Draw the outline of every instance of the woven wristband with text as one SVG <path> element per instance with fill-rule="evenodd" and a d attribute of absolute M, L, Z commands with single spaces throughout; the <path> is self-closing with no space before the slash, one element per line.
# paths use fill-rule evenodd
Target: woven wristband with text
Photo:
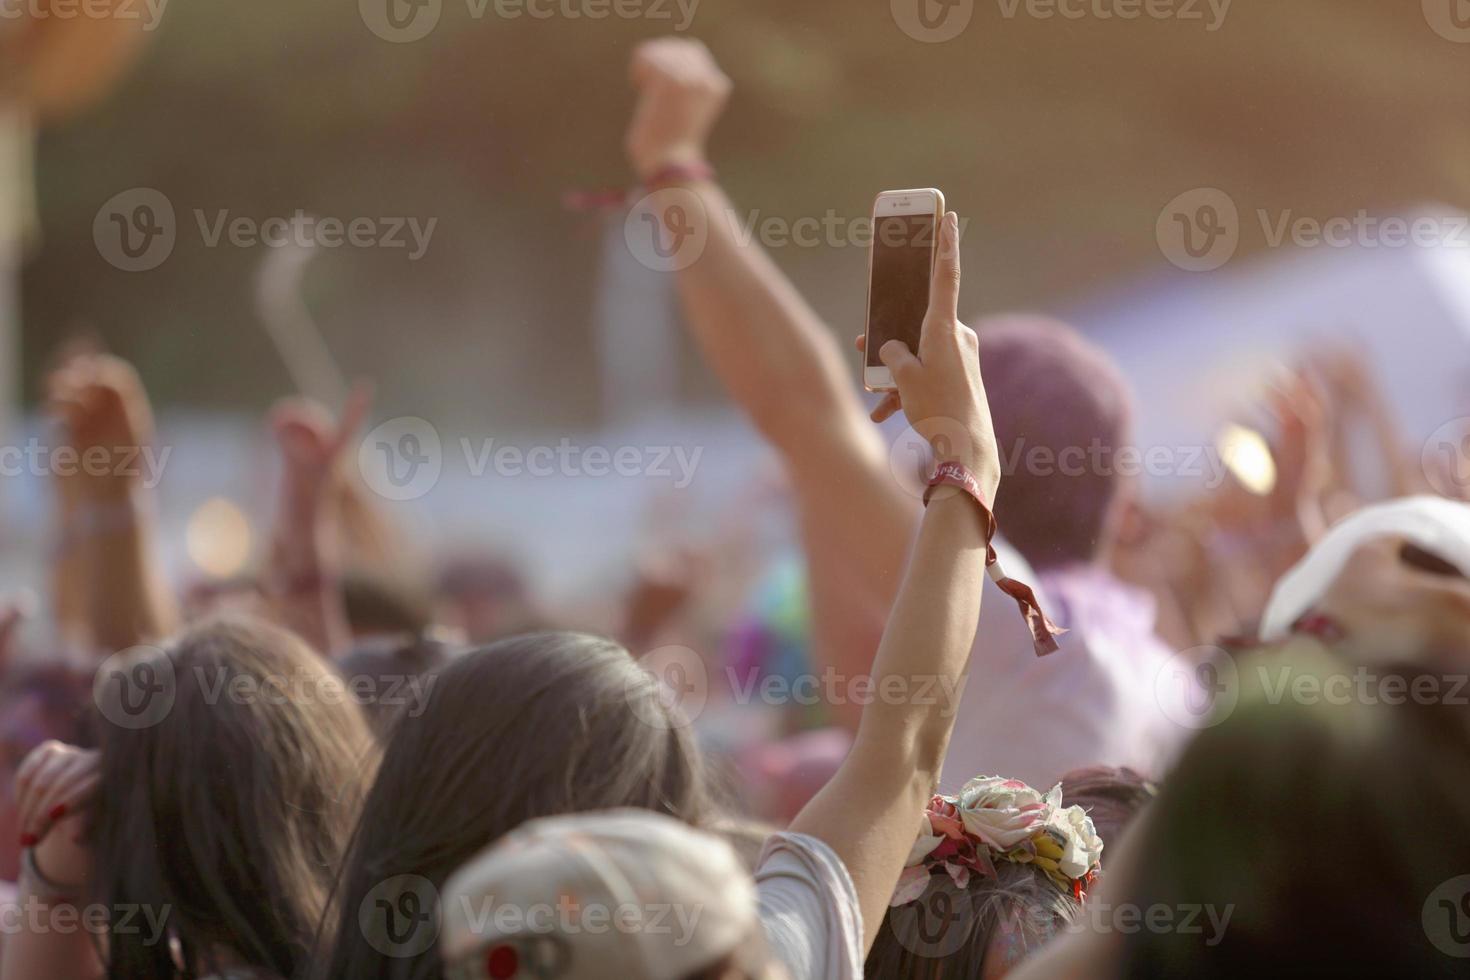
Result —
<path fill-rule="evenodd" d="M 954 486 L 964 491 L 979 509 L 984 526 L 986 545 L 986 565 L 988 574 L 1000 589 L 1016 601 L 1032 635 L 1036 656 L 1044 656 L 1056 651 L 1058 647 L 1055 637 L 1067 631 L 1052 623 L 1042 610 L 1032 588 L 1006 575 L 991 541 L 999 529 L 993 513 L 981 494 L 978 480 L 966 467 L 954 462 L 940 462 L 928 483 L 924 498 L 926 507 L 936 487 L 944 485 Z"/>

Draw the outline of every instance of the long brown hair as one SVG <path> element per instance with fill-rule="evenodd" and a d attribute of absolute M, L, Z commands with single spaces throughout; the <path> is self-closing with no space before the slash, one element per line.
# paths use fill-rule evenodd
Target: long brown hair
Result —
<path fill-rule="evenodd" d="M 99 676 L 101 782 L 89 831 L 96 862 L 95 891 L 114 916 L 104 952 L 109 977 L 198 977 L 244 965 L 288 978 L 303 969 L 376 753 L 367 724 L 334 672 L 294 634 L 255 620 L 234 616 L 213 619 L 188 630 L 164 648 L 141 655 L 157 695 L 166 699 L 156 717 L 129 720 L 109 693 L 117 676 Z M 126 925 L 118 918 L 129 906 L 166 917 L 168 942 Z"/>
<path fill-rule="evenodd" d="M 441 976 L 442 967 L 430 933 L 396 935 L 392 922 L 372 923 L 375 908 L 414 917 L 433 902 L 448 876 L 481 849 L 530 818 L 618 807 L 645 807 L 698 825 L 710 812 L 704 770 L 690 730 L 661 702 L 657 683 L 615 642 L 579 633 L 554 632 L 512 637 L 460 656 L 435 677 L 423 712 L 402 712 L 389 733 L 383 761 L 355 832 L 334 905 L 335 949 L 318 961 L 318 977 L 363 979 Z"/>

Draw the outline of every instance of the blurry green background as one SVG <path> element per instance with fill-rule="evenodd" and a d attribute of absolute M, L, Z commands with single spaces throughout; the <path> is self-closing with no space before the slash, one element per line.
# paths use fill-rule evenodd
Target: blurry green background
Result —
<path fill-rule="evenodd" d="M 596 220 L 560 210 L 563 190 L 627 183 L 620 136 L 632 104 L 625 63 L 635 41 L 669 31 L 669 20 L 590 20 L 471 17 L 463 0 L 446 0 L 438 28 L 417 43 L 389 44 L 366 29 L 354 1 L 228 4 L 172 0 L 144 58 L 102 106 L 43 133 L 37 163 L 43 234 L 23 274 L 27 395 L 33 399 L 46 354 L 69 333 L 92 328 L 137 365 L 163 405 L 256 410 L 290 385 L 255 317 L 250 291 L 264 249 L 204 248 L 192 210 L 265 218 L 304 210 L 321 216 L 439 218 L 427 256 L 411 264 L 402 250 L 336 249 L 317 258 L 307 279 L 307 298 L 347 371 L 377 377 L 385 407 L 472 417 L 527 428 L 595 423 L 599 403 L 591 318 L 600 246 Z M 938 185 L 966 218 L 966 306 L 1053 308 L 1137 278 L 1172 274 L 1153 237 L 1159 210 L 1180 192 L 1205 185 L 1226 189 L 1242 207 L 1245 254 L 1266 246 L 1252 215 L 1257 207 L 1323 218 L 1432 200 L 1470 205 L 1470 50 L 1431 31 L 1418 0 L 1236 0 L 1218 32 L 1197 21 L 1005 18 L 998 0 L 978 0 L 969 29 L 947 44 L 921 44 L 897 29 L 886 0 L 702 0 L 689 33 L 706 41 L 737 86 L 711 152 L 738 205 L 789 220 L 827 213 L 860 217 L 881 188 Z M 117 271 L 92 244 L 92 218 L 106 199 L 136 185 L 164 191 L 179 214 L 179 245 L 163 266 L 143 274 Z M 860 330 L 866 258 L 861 248 L 778 248 L 776 257 L 844 336 Z M 718 398 L 686 353 L 693 398 Z"/>

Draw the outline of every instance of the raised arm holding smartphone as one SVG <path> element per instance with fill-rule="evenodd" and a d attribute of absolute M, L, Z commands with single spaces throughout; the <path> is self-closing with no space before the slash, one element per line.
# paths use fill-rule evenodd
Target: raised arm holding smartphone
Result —
<path fill-rule="evenodd" d="M 874 941 L 913 840 L 915 817 L 934 793 L 954 723 L 954 708 L 916 695 L 922 686 L 937 681 L 942 690 L 956 690 L 962 683 L 978 618 L 992 527 L 987 511 L 1000 480 L 1000 465 L 980 370 L 977 335 L 956 318 L 960 278 L 957 219 L 953 211 L 944 216 L 917 352 L 900 339 L 888 339 L 878 352 L 916 429 L 944 434 L 932 444 L 937 460 L 964 474 L 976 493 L 935 492 L 921 521 L 918 538 L 872 665 L 873 687 L 900 695 L 875 698 L 862 711 L 853 748 L 835 776 L 797 816 L 790 829 L 824 839 L 842 859 L 854 881 L 863 916 L 866 947 Z"/>

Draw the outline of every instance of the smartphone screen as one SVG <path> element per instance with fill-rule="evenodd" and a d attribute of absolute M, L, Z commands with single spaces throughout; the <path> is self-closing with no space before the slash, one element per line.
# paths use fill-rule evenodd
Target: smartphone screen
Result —
<path fill-rule="evenodd" d="M 918 351 L 921 326 L 928 307 L 936 219 L 932 214 L 883 215 L 876 219 L 874 229 L 866 364 L 870 367 L 882 367 L 879 350 L 888 340 L 903 340 L 913 352 Z"/>

